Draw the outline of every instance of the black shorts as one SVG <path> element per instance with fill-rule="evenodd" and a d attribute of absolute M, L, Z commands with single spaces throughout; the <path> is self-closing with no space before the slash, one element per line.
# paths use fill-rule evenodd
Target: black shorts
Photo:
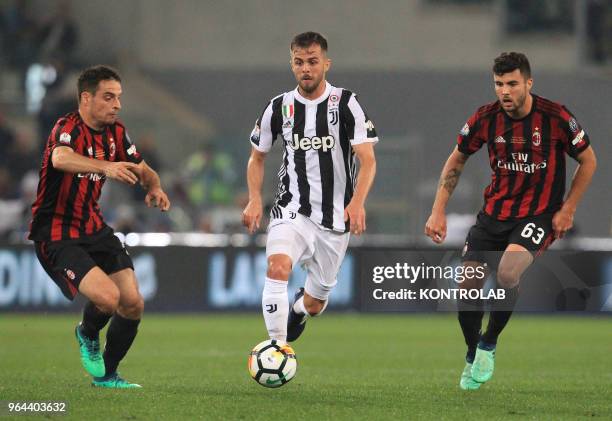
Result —
<path fill-rule="evenodd" d="M 49 242 L 39 241 L 35 242 L 36 255 L 42 266 L 50 277 L 56 283 L 67 298 L 73 300 L 77 293 L 81 281 L 90 270 L 97 266 L 104 272 L 109 275 L 127 268 L 133 269 L 133 263 L 124 246 L 118 238 L 111 232 L 93 240 L 87 239 L 81 242 L 77 241 L 63 241 Z"/>
<path fill-rule="evenodd" d="M 547 249 L 554 240 L 554 232 L 552 228 L 552 214 L 544 214 L 517 220 L 501 221 L 495 219 L 482 211 L 478 214 L 476 224 L 472 226 L 468 234 L 462 254 L 462 261 L 477 261 L 496 267 L 503 252 L 509 244 L 519 244 L 537 256 Z"/>

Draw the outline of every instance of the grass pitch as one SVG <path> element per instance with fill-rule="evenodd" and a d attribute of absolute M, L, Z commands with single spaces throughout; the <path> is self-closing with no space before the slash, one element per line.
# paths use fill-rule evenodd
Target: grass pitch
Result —
<path fill-rule="evenodd" d="M 67 401 L 69 419 L 117 419 L 140 420 L 181 419 L 466 419 L 612 419 L 612 318 L 514 316 L 502 336 L 498 345 L 495 376 L 478 391 L 466 392 L 459 389 L 458 382 L 463 366 L 464 344 L 454 315 L 349 315 L 329 313 L 310 321 L 304 335 L 293 345 L 299 361 L 296 378 L 280 389 L 264 389 L 250 378 L 247 371 L 247 355 L 251 348 L 267 336 L 260 314 L 167 316 L 147 314 L 134 345 L 119 369 L 126 379 L 144 385 L 143 390 L 103 390 L 90 387 L 90 379 L 81 367 L 73 331 L 80 315 L 0 315 L 0 401 Z"/>

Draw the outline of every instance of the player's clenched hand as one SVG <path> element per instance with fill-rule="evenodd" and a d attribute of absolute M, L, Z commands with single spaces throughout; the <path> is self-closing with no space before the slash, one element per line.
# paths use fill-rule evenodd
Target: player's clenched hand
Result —
<path fill-rule="evenodd" d="M 556 238 L 562 238 L 568 230 L 573 227 L 573 223 L 574 213 L 563 208 L 555 213 L 552 220 L 552 225 L 555 237 Z"/>
<path fill-rule="evenodd" d="M 127 184 L 133 185 L 138 182 L 138 178 L 136 174 L 138 171 L 138 167 L 135 163 L 119 161 L 121 162 L 107 162 L 107 164 L 104 168 L 104 175 L 108 178 L 114 179 L 123 182 Z"/>
<path fill-rule="evenodd" d="M 443 242 L 445 239 L 447 232 L 446 217 L 444 212 L 432 212 L 426 223 L 425 228 L 425 234 L 432 239 L 432 241 L 439 244 Z"/>
<path fill-rule="evenodd" d="M 243 212 L 242 217 L 242 222 L 244 226 L 248 229 L 249 233 L 254 233 L 260 227 L 260 223 L 262 215 L 262 203 L 260 199 L 250 199 Z"/>
<path fill-rule="evenodd" d="M 350 232 L 354 234 L 359 235 L 363 233 L 366 229 L 366 214 L 365 209 L 363 204 L 351 200 L 345 209 L 344 214 L 344 221 L 350 220 Z"/>
<path fill-rule="evenodd" d="M 145 202 L 148 207 L 157 207 L 163 212 L 169 210 L 170 206 L 170 202 L 168 197 L 162 189 L 158 187 L 159 188 L 153 188 L 149 190 L 145 198 Z"/>

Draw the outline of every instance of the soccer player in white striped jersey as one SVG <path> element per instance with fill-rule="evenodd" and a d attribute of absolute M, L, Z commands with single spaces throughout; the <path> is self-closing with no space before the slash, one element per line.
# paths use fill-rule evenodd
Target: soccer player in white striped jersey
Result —
<path fill-rule="evenodd" d="M 252 234 L 259 228 L 263 209 L 261 194 L 265 158 L 275 140 L 280 137 L 285 152 L 279 172 L 278 191 L 271 211 L 266 248 L 268 263 L 262 298 L 262 311 L 270 338 L 290 342 L 295 341 L 303 331 L 307 318 L 321 313 L 326 308 L 329 296 L 337 281 L 336 277 L 345 254 L 350 234 L 361 235 L 366 229 L 365 201 L 374 179 L 376 168 L 374 145 L 378 140 L 374 126 L 358 103 L 355 94 L 345 89 L 332 86 L 325 78 L 332 62 L 327 56 L 327 41 L 320 33 L 307 32 L 295 36 L 290 45 L 291 69 L 298 84 L 297 88 L 273 98 L 257 121 L 250 138 L 252 149 L 247 169 L 249 201 L 243 212 L 243 223 Z M 299 289 L 291 306 L 287 296 L 287 283 L 293 268 L 299 263 L 307 272 L 304 288 Z M 359 161 L 360 170 L 356 172 L 355 155 Z"/>

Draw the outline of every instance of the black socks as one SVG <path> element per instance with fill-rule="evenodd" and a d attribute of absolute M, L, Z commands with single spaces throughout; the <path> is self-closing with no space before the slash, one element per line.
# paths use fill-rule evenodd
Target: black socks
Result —
<path fill-rule="evenodd" d="M 89 339 L 98 339 L 99 332 L 109 321 L 112 315 L 103 313 L 97 308 L 93 302 L 87 301 L 83 310 L 83 319 L 81 325 L 81 333 Z"/>
<path fill-rule="evenodd" d="M 482 300 L 462 300 L 458 301 L 458 319 L 464 336 L 465 342 L 468 348 L 466 355 L 466 362 L 471 363 L 473 362 L 477 346 L 487 350 L 493 350 L 496 346 L 498 337 L 508 322 L 511 316 L 518 297 L 518 286 L 511 289 L 506 289 L 505 299 L 492 301 L 489 319 L 486 331 L 481 335 L 481 326 L 484 313 L 484 308 Z"/>
<path fill-rule="evenodd" d="M 105 349 L 103 354 L 107 376 L 115 372 L 119 364 L 130 348 L 136 336 L 138 327 L 140 320 L 134 320 L 125 318 L 116 313 L 113 317 L 107 332 L 107 339 Z"/>
<path fill-rule="evenodd" d="M 483 305 L 483 301 L 479 299 L 474 300 L 458 301 L 458 317 L 468 350 L 466 356 L 466 361 L 472 363 L 474 359 L 476 348 L 480 339 L 480 333 L 483 315 L 484 315 Z"/>
<path fill-rule="evenodd" d="M 487 328 L 481 339 L 481 344 L 483 349 L 492 348 L 496 345 L 497 341 L 499 335 L 506 325 L 510 318 L 517 300 L 519 287 L 517 286 L 511 289 L 506 289 L 506 295 L 504 300 L 498 300 L 494 301 L 491 307 L 490 317 Z"/>

